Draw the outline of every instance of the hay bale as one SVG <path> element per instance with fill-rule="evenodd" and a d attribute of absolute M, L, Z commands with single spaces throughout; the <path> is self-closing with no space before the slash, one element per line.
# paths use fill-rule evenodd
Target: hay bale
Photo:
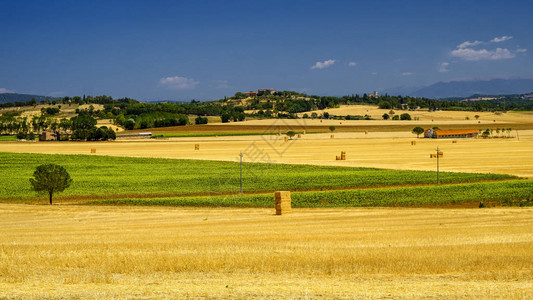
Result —
<path fill-rule="evenodd" d="M 333 133 L 330 137 L 332 140 L 334 137 Z"/>
<path fill-rule="evenodd" d="M 285 143 L 286 142 L 287 142 L 289 138 L 286 136 L 284 138 Z"/>
<path fill-rule="evenodd" d="M 301 138 L 301 134 L 298 134 L 297 137 L 300 138 Z"/>
<path fill-rule="evenodd" d="M 195 144 L 195 150 L 199 150 L 199 146 L 200 148 L 199 144 Z"/>
<path fill-rule="evenodd" d="M 341 151 L 341 154 L 340 159 L 342 160 L 346 160 L 346 152 L 345 151 Z"/>
<path fill-rule="evenodd" d="M 304 136 L 306 134 L 306 130 L 304 130 L 303 133 Z"/>
<path fill-rule="evenodd" d="M 341 160 L 340 156 L 336 156 L 336 160 Z"/>
<path fill-rule="evenodd" d="M 291 202 L 290 191 L 276 191 L 274 197 L 275 195 L 275 203 L 276 215 L 280 215 L 284 214 L 291 213 L 292 209 L 291 208 Z"/>
<path fill-rule="evenodd" d="M 91 148 L 90 153 L 96 153 L 96 149 L 95 148 Z"/>
<path fill-rule="evenodd" d="M 365 135 L 369 134 L 368 133 L 367 129 L 366 131 L 365 129 Z"/>
<path fill-rule="evenodd" d="M 416 141 L 411 141 L 411 145 L 416 145 Z"/>
<path fill-rule="evenodd" d="M 457 140 L 452 140 L 452 143 L 455 144 L 457 143 Z"/>

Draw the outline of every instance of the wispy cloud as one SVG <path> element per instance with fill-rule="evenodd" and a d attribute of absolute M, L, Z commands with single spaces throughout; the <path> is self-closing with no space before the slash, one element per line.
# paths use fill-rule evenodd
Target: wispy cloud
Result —
<path fill-rule="evenodd" d="M 353 67 L 357 66 L 357 63 L 355 62 L 349 62 L 348 65 L 349 67 Z"/>
<path fill-rule="evenodd" d="M 497 48 L 494 50 L 481 49 L 477 50 L 470 48 L 466 48 L 464 49 L 457 49 L 452 51 L 451 54 L 452 56 L 460 58 L 467 61 L 492 60 L 510 59 L 515 57 L 515 55 L 505 48 Z"/>
<path fill-rule="evenodd" d="M 200 83 L 191 78 L 182 77 L 178 76 L 172 76 L 174 77 L 169 77 L 161 78 L 159 81 L 160 85 L 166 87 L 170 89 L 193 89 Z"/>
<path fill-rule="evenodd" d="M 521 48 L 520 48 L 516 50 L 516 52 L 523 53 L 527 52 L 527 49 Z"/>
<path fill-rule="evenodd" d="M 450 66 L 450 63 L 446 62 L 442 62 L 439 67 L 439 72 L 447 72 L 449 71 L 448 67 Z"/>
<path fill-rule="evenodd" d="M 373 75 L 377 75 L 379 73 L 377 72 L 372 72 L 369 74 Z"/>
<path fill-rule="evenodd" d="M 405 72 L 400 75 L 405 76 L 410 76 L 415 74 L 411 72 L 410 72 Z"/>
<path fill-rule="evenodd" d="M 489 41 L 492 43 L 498 43 L 503 42 L 509 40 L 513 38 L 512 36 L 504 36 L 500 37 L 496 37 Z"/>
<path fill-rule="evenodd" d="M 5 93 L 13 93 L 14 91 L 6 89 L 7 88 L 0 88 L 0 94 Z"/>
<path fill-rule="evenodd" d="M 477 40 L 473 42 L 467 41 L 466 41 L 457 46 L 458 49 L 473 47 L 484 43 L 481 41 L 477 41 Z"/>
<path fill-rule="evenodd" d="M 450 55 L 454 57 L 460 58 L 467 61 L 492 60 L 510 59 L 515 57 L 516 55 L 506 48 L 486 49 L 488 48 L 478 49 L 474 47 L 484 44 L 499 43 L 509 40 L 513 38 L 512 36 L 502 36 L 500 37 L 496 37 L 487 42 L 479 41 L 477 40 L 473 42 L 466 41 L 458 45 L 456 49 L 451 51 Z M 441 65 L 441 70 L 448 70 L 445 65 L 443 69 Z"/>
<path fill-rule="evenodd" d="M 336 60 L 328 59 L 330 60 L 328 60 L 321 62 L 316 62 L 315 65 L 312 66 L 311 69 L 323 69 L 332 66 L 334 63 L 335 65 Z"/>

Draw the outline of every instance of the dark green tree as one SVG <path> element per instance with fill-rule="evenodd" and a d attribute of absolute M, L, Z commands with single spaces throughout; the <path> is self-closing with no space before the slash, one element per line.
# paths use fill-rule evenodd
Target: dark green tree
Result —
<path fill-rule="evenodd" d="M 424 129 L 422 127 L 416 126 L 418 127 L 414 127 L 412 131 L 412 133 L 417 135 L 417 139 L 418 138 L 420 134 L 424 133 Z"/>
<path fill-rule="evenodd" d="M 33 189 L 37 192 L 48 192 L 49 196 L 49 200 L 50 206 L 52 203 L 53 192 L 62 192 L 71 185 L 72 181 L 67 171 L 61 166 L 54 164 L 45 164 L 37 167 L 37 168 L 33 175 L 34 178 L 29 179 Z"/>
<path fill-rule="evenodd" d="M 400 119 L 403 120 L 411 120 L 411 116 L 407 113 L 404 113 L 400 115 Z"/>
<path fill-rule="evenodd" d="M 292 139 L 296 134 L 296 132 L 292 131 L 288 131 L 286 134 L 289 138 L 289 139 L 293 140 Z"/>

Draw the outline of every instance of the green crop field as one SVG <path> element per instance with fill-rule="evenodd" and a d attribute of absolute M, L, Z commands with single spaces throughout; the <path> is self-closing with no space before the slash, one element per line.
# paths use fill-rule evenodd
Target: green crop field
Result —
<path fill-rule="evenodd" d="M 154 139 L 155 138 L 160 137 L 166 138 L 175 137 L 204 137 L 227 136 L 245 136 L 268 135 L 274 135 L 277 133 L 252 133 L 234 132 L 206 133 L 189 133 L 185 132 L 181 133 L 165 133 L 167 132 L 159 133 L 157 132 L 153 134 Z"/>
<path fill-rule="evenodd" d="M 239 193 L 239 163 L 230 162 L 145 158 L 80 155 L 58 155 L 15 153 L 0 153 L 0 174 L 2 181 L 0 201 L 29 201 L 46 199 L 46 195 L 38 195 L 30 189 L 29 179 L 37 166 L 46 163 L 54 163 L 64 166 L 74 180 L 72 186 L 63 192 L 56 195 L 54 199 L 79 200 L 120 198 L 132 197 L 137 198 L 224 195 Z M 326 167 L 298 165 L 245 163 L 243 167 L 243 188 L 245 193 L 271 192 L 277 190 L 308 191 L 396 186 L 428 185 L 435 183 L 436 173 L 426 171 L 408 171 L 342 167 Z M 440 177 L 442 184 L 505 180 L 518 178 L 510 175 L 490 174 L 447 173 L 442 172 Z"/>
<path fill-rule="evenodd" d="M 0 141 L 16 141 L 16 136 L 12 135 L 0 135 Z"/>
<path fill-rule="evenodd" d="M 448 185 L 381 188 L 349 190 L 300 192 L 292 193 L 292 206 L 312 208 L 321 207 L 412 207 L 457 205 L 474 202 L 477 204 L 481 202 L 491 205 L 524 206 L 531 206 L 533 202 L 533 180 L 516 180 L 512 181 L 490 182 Z M 148 199 L 137 198 L 129 199 L 117 199 L 89 201 L 88 204 L 120 205 L 146 205 L 179 206 L 235 207 L 274 207 L 273 194 L 264 194 L 215 196 L 154 198 Z"/>

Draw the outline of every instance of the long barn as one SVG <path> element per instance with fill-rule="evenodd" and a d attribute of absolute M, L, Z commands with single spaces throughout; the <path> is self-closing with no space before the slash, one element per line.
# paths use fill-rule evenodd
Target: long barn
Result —
<path fill-rule="evenodd" d="M 429 129 L 427 129 L 424 134 L 425 139 L 426 138 L 476 138 L 478 135 L 478 131 L 474 129 L 469 129 L 451 130 Z"/>

